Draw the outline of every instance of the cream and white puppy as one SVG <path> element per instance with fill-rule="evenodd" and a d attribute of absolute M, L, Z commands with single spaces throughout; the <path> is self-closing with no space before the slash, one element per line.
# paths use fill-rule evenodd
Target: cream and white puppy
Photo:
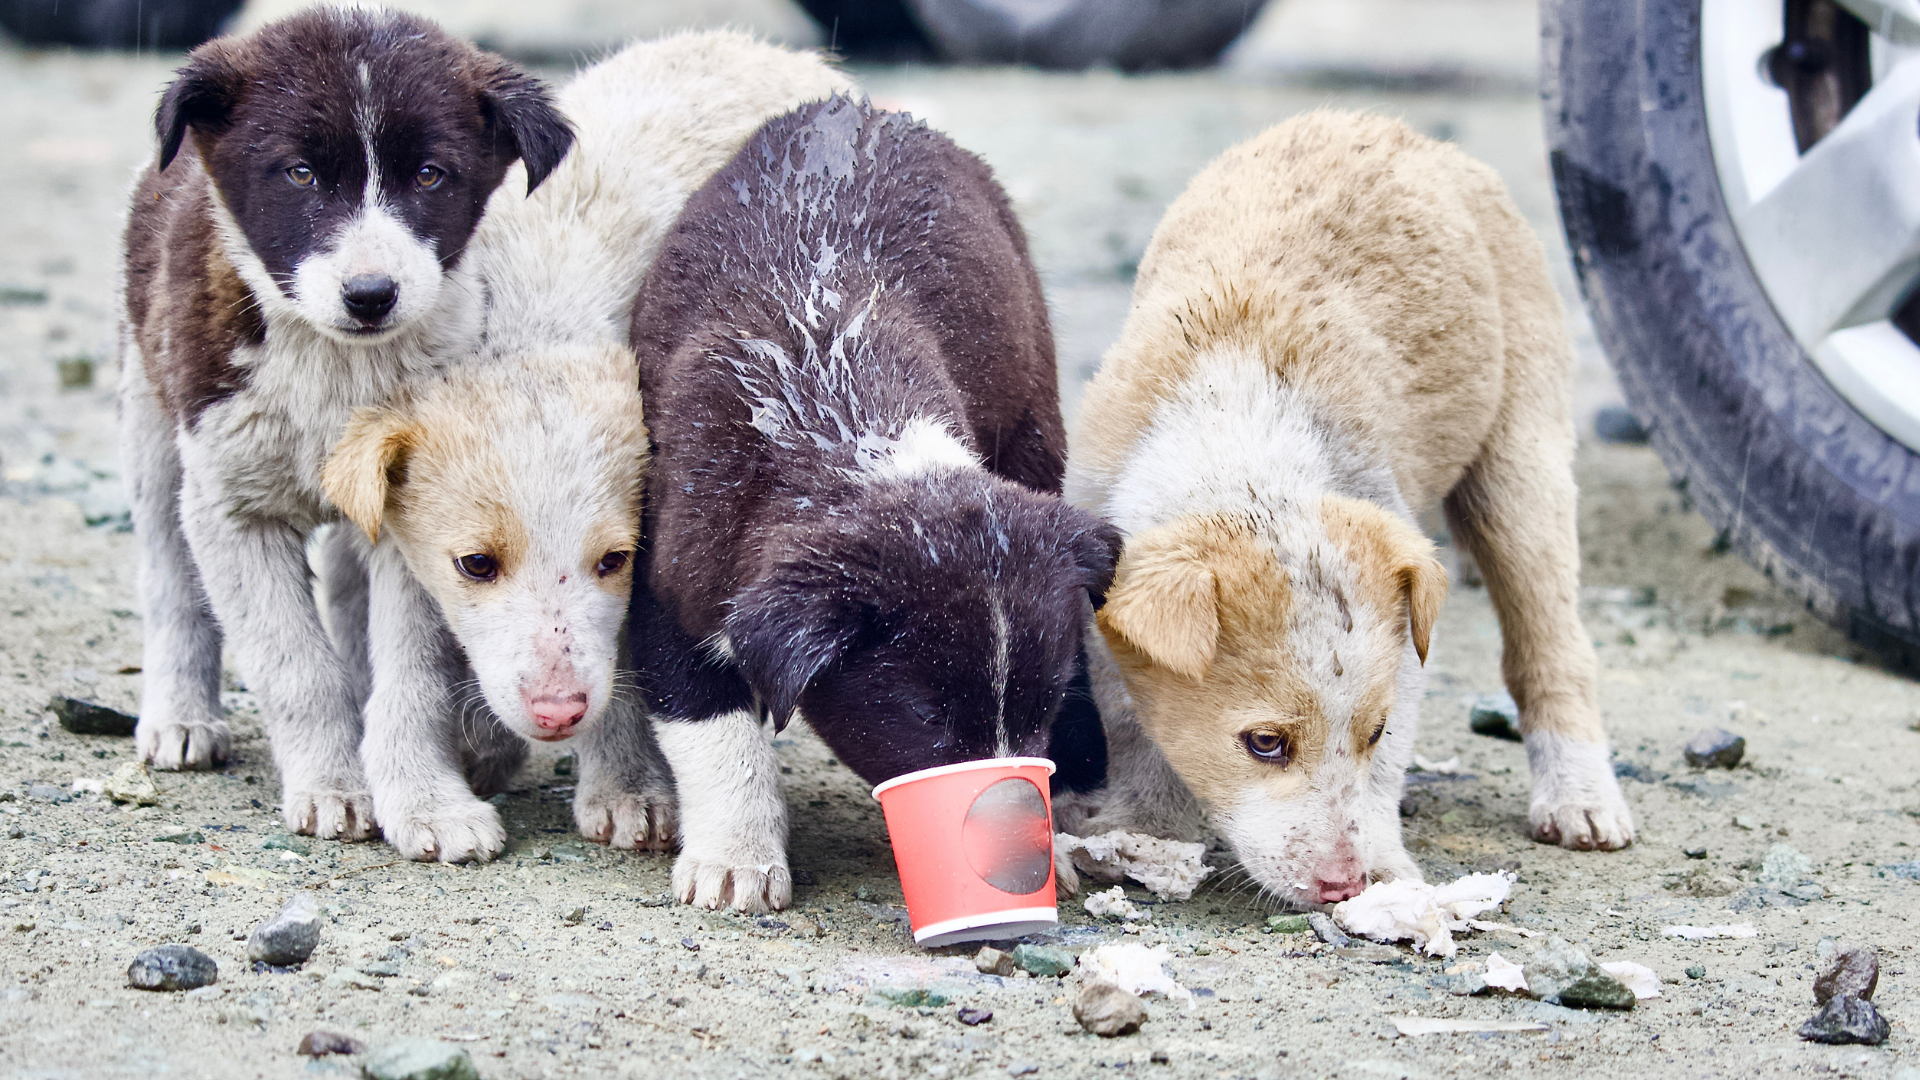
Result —
<path fill-rule="evenodd" d="M 1129 534 L 1113 586 L 1097 618 L 1106 643 L 1125 685 L 1100 692 L 1111 732 L 1146 731 L 1152 741 L 1117 739 L 1111 791 L 1062 815 L 1084 827 L 1191 825 L 1190 803 L 1163 790 L 1172 777 L 1151 755 L 1156 746 L 1270 895 L 1302 904 L 1337 903 L 1377 880 L 1420 876 L 1401 843 L 1397 804 L 1414 740 L 1430 633 L 1446 592 L 1445 575 L 1409 509 L 1442 498 L 1456 540 L 1478 560 L 1503 628 L 1505 679 L 1518 703 L 1534 784 L 1530 818 L 1535 838 L 1577 848 L 1620 848 L 1633 840 L 1633 820 L 1612 773 L 1596 700 L 1596 658 L 1579 617 L 1569 337 L 1537 243 L 1495 174 L 1458 151 L 1382 117 L 1320 111 L 1283 124 L 1223 154 L 1169 208 L 1142 261 L 1128 322 L 1085 397 L 1069 461 L 1068 496 Z"/>
<path fill-rule="evenodd" d="M 584 739 L 574 814 L 584 835 L 620 846 L 662 847 L 673 838 L 673 783 L 637 700 L 621 691 L 623 635 L 648 449 L 634 356 L 625 344 L 638 285 L 685 200 L 768 118 L 852 86 L 817 56 L 767 45 L 737 33 L 711 31 L 637 44 L 581 73 L 557 98 L 577 136 L 575 150 L 533 198 L 494 199 L 467 255 L 487 290 L 486 338 L 481 355 L 384 406 L 358 411 L 327 464 L 323 478 L 330 497 L 375 543 L 370 557 L 372 690 L 363 749 L 375 810 L 390 842 L 411 858 L 488 859 L 505 844 L 498 814 L 476 796 L 461 758 L 481 735 L 465 716 L 486 713 L 526 740 Z M 510 739 L 488 754 L 524 755 L 524 743 Z"/>

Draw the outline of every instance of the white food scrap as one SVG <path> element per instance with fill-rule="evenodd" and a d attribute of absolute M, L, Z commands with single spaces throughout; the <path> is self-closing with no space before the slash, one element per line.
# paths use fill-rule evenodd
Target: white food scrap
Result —
<path fill-rule="evenodd" d="M 1515 876 L 1509 874 L 1470 874 L 1442 887 L 1407 879 L 1372 884 L 1360 895 L 1336 905 L 1332 910 L 1333 920 L 1347 932 L 1382 942 L 1412 940 L 1416 949 L 1430 956 L 1452 957 L 1458 951 L 1451 935 L 1468 930 L 1471 919 L 1504 903 Z"/>
<path fill-rule="evenodd" d="M 1167 840 L 1144 834 L 1116 830 L 1090 837 L 1078 837 L 1064 833 L 1055 834 L 1056 853 L 1067 855 L 1076 871 L 1100 881 L 1116 882 L 1129 877 L 1162 899 L 1186 900 L 1212 871 L 1203 861 L 1206 849 L 1203 843 Z"/>
<path fill-rule="evenodd" d="M 1686 925 L 1668 926 L 1663 929 L 1663 934 L 1688 940 L 1699 940 L 1725 938 L 1753 938 L 1759 936 L 1756 927 L 1750 923 L 1719 925 L 1705 928 Z"/>
<path fill-rule="evenodd" d="M 1508 960 L 1496 952 L 1489 955 L 1485 977 L 1486 985 L 1492 988 L 1517 993 L 1527 992 L 1528 988 L 1523 966 Z"/>
<path fill-rule="evenodd" d="M 1116 885 L 1104 892 L 1090 893 L 1082 903 L 1088 914 L 1096 918 L 1109 916 L 1131 922 L 1149 921 L 1152 912 L 1141 908 L 1125 897 L 1123 886 Z"/>
<path fill-rule="evenodd" d="M 1157 993 L 1173 999 L 1185 1000 L 1190 1011 L 1195 1005 L 1192 993 L 1176 981 L 1168 971 L 1171 958 L 1167 947 L 1163 945 L 1148 947 L 1135 943 L 1100 946 L 1078 956 L 1078 964 L 1084 977 L 1090 981 L 1110 983 L 1129 993 L 1139 996 Z"/>
<path fill-rule="evenodd" d="M 1650 968 L 1634 962 L 1620 961 L 1600 964 L 1602 970 L 1613 976 L 1632 991 L 1636 999 L 1646 999 L 1660 996 L 1660 981 L 1657 974 Z"/>
<path fill-rule="evenodd" d="M 1529 1021 L 1497 1021 L 1407 1016 L 1392 1017 L 1396 1030 L 1403 1036 L 1414 1036 L 1441 1033 L 1512 1032 L 1538 1032 L 1550 1030 L 1549 1024 Z"/>

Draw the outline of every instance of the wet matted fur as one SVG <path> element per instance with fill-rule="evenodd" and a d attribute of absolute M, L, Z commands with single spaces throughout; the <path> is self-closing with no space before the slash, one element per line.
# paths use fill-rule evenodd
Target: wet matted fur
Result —
<path fill-rule="evenodd" d="M 1597 704 L 1594 653 L 1579 617 L 1569 339 L 1538 243 L 1492 172 L 1452 148 L 1381 117 L 1322 111 L 1290 121 L 1230 150 L 1195 179 L 1160 223 L 1140 268 L 1130 318 L 1084 398 L 1067 485 L 1076 504 L 1107 516 L 1129 536 L 1100 624 L 1118 667 L 1093 666 L 1125 680 L 1100 692 L 1114 746 L 1109 792 L 1061 810 L 1084 828 L 1190 829 L 1196 809 L 1165 764 L 1207 808 L 1255 880 L 1270 893 L 1301 904 L 1339 901 L 1374 880 L 1419 874 L 1402 847 L 1397 806 L 1418 718 L 1430 632 L 1446 592 L 1445 576 L 1408 508 L 1443 499 L 1455 538 L 1477 558 L 1503 627 L 1505 677 L 1518 703 L 1534 779 L 1533 834 L 1572 847 L 1619 848 L 1633 839 L 1633 821 L 1613 776 Z"/>
<path fill-rule="evenodd" d="M 871 783 L 939 763 L 1043 752 L 1075 670 L 1088 602 L 1105 590 L 1119 538 L 1109 527 L 1058 499 L 1064 447 L 1046 308 L 1018 221 L 984 163 L 908 117 L 838 98 L 774 120 L 690 201 L 643 289 L 632 332 L 655 450 L 632 625 L 634 657 L 681 792 L 682 851 L 674 887 L 692 903 L 752 910 L 783 906 L 791 897 L 778 769 L 759 726 L 763 714 L 782 724 L 797 708 L 843 761 Z"/>

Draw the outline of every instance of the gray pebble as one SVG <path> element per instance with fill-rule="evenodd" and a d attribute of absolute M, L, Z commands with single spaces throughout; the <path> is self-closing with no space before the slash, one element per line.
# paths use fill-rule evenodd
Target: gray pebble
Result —
<path fill-rule="evenodd" d="M 365 975 L 383 978 L 395 977 L 399 975 L 398 965 L 390 961 L 373 961 L 360 965 L 359 972 Z"/>
<path fill-rule="evenodd" d="M 1630 989 L 1602 969 L 1579 947 L 1555 937 L 1527 958 L 1524 971 L 1530 994 L 1549 1003 L 1574 1008 L 1633 1009 L 1636 999 Z"/>
<path fill-rule="evenodd" d="M 192 947 L 180 944 L 170 944 L 145 951 L 137 955 L 128 969 L 128 980 L 131 987 L 144 990 L 173 991 L 195 990 L 218 981 L 217 965 L 209 956 Z"/>
<path fill-rule="evenodd" d="M 137 724 L 137 718 L 121 711 L 93 702 L 61 695 L 53 698 L 48 707 L 56 716 L 61 727 L 74 734 L 131 737 Z"/>
<path fill-rule="evenodd" d="M 1837 949 L 1817 976 L 1814 986 L 1815 1000 L 1824 1006 L 1830 999 L 1840 996 L 1852 996 L 1864 1000 L 1871 999 L 1876 989 L 1879 971 L 1876 951 L 1871 946 L 1847 946 Z"/>
<path fill-rule="evenodd" d="M 1649 432 L 1626 407 L 1610 404 L 1598 410 L 1594 420 L 1595 435 L 1603 442 L 1622 445 L 1645 445 L 1649 440 Z"/>
<path fill-rule="evenodd" d="M 1797 1033 L 1802 1040 L 1832 1045 L 1852 1044 L 1878 1045 L 1886 1040 L 1890 1033 L 1890 1026 L 1869 1001 L 1851 995 L 1843 994 L 1829 999 L 1815 1015 L 1800 1026 Z"/>
<path fill-rule="evenodd" d="M 1517 742 L 1522 741 L 1519 726 L 1518 707 L 1509 693 L 1503 692 L 1497 694 L 1483 695 L 1475 699 L 1470 706 L 1469 717 L 1470 730 L 1476 734 Z"/>
<path fill-rule="evenodd" d="M 254 928 L 248 939 L 248 957 L 280 968 L 303 963 L 311 956 L 319 941 L 322 918 L 318 905 L 311 894 L 303 892 L 294 896 L 273 917 Z"/>
<path fill-rule="evenodd" d="M 1742 760 L 1746 745 L 1744 738 L 1720 728 L 1708 728 L 1697 733 L 1685 746 L 1683 752 L 1686 762 L 1695 768 L 1733 768 Z"/>
<path fill-rule="evenodd" d="M 1035 1063 L 1022 1061 L 1017 1061 L 1010 1064 L 1007 1070 L 1009 1074 L 1016 1076 L 1031 1075 L 1039 1072 L 1039 1065 Z"/>
<path fill-rule="evenodd" d="M 1352 945 L 1352 939 L 1338 929 L 1330 917 L 1323 912 L 1313 912 L 1308 915 L 1309 926 L 1320 940 L 1337 948 L 1345 948 Z"/>
<path fill-rule="evenodd" d="M 69 793 L 59 787 L 43 782 L 35 782 L 28 787 L 27 794 L 28 798 L 51 802 L 65 802 L 70 801 L 71 797 Z"/>
<path fill-rule="evenodd" d="M 1016 966 L 1036 976 L 1063 976 L 1074 968 L 1075 961 L 1074 954 L 1066 949 L 1026 944 L 1020 944 L 1012 951 L 1011 958 Z"/>
<path fill-rule="evenodd" d="M 958 1010 L 956 1017 L 961 1024 L 968 1026 L 976 1026 L 992 1021 L 993 1013 L 989 1010 L 973 1007 L 963 1007 Z"/>
<path fill-rule="evenodd" d="M 363 1074 L 370 1080 L 479 1080 L 478 1073 L 467 1052 L 457 1045 L 432 1039 L 412 1038 L 399 1040 L 379 1049 L 370 1055 L 362 1067 Z"/>
<path fill-rule="evenodd" d="M 1073 1015 L 1083 1029 L 1104 1038 L 1118 1037 L 1136 1032 L 1149 1018 L 1146 1008 L 1138 997 L 1110 983 L 1095 982 L 1084 985 L 1073 1004 Z"/>

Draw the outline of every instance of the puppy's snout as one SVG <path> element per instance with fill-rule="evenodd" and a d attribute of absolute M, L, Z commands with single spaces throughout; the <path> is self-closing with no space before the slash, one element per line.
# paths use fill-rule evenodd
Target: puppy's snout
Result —
<path fill-rule="evenodd" d="M 1356 857 L 1330 859 L 1319 864 L 1314 868 L 1312 885 L 1315 901 L 1324 904 L 1337 903 L 1359 895 L 1367 886 L 1365 869 Z"/>
<path fill-rule="evenodd" d="M 527 698 L 526 704 L 529 716 L 541 730 L 544 737 L 553 740 L 563 739 L 571 735 L 575 726 L 586 713 L 588 698 L 586 692 L 577 692 L 566 696 L 548 695 Z"/>
<path fill-rule="evenodd" d="M 347 280 L 343 289 L 343 302 L 349 313 L 359 322 L 373 324 L 388 316 L 397 301 L 398 285 L 390 276 L 377 274 L 356 274 Z"/>

